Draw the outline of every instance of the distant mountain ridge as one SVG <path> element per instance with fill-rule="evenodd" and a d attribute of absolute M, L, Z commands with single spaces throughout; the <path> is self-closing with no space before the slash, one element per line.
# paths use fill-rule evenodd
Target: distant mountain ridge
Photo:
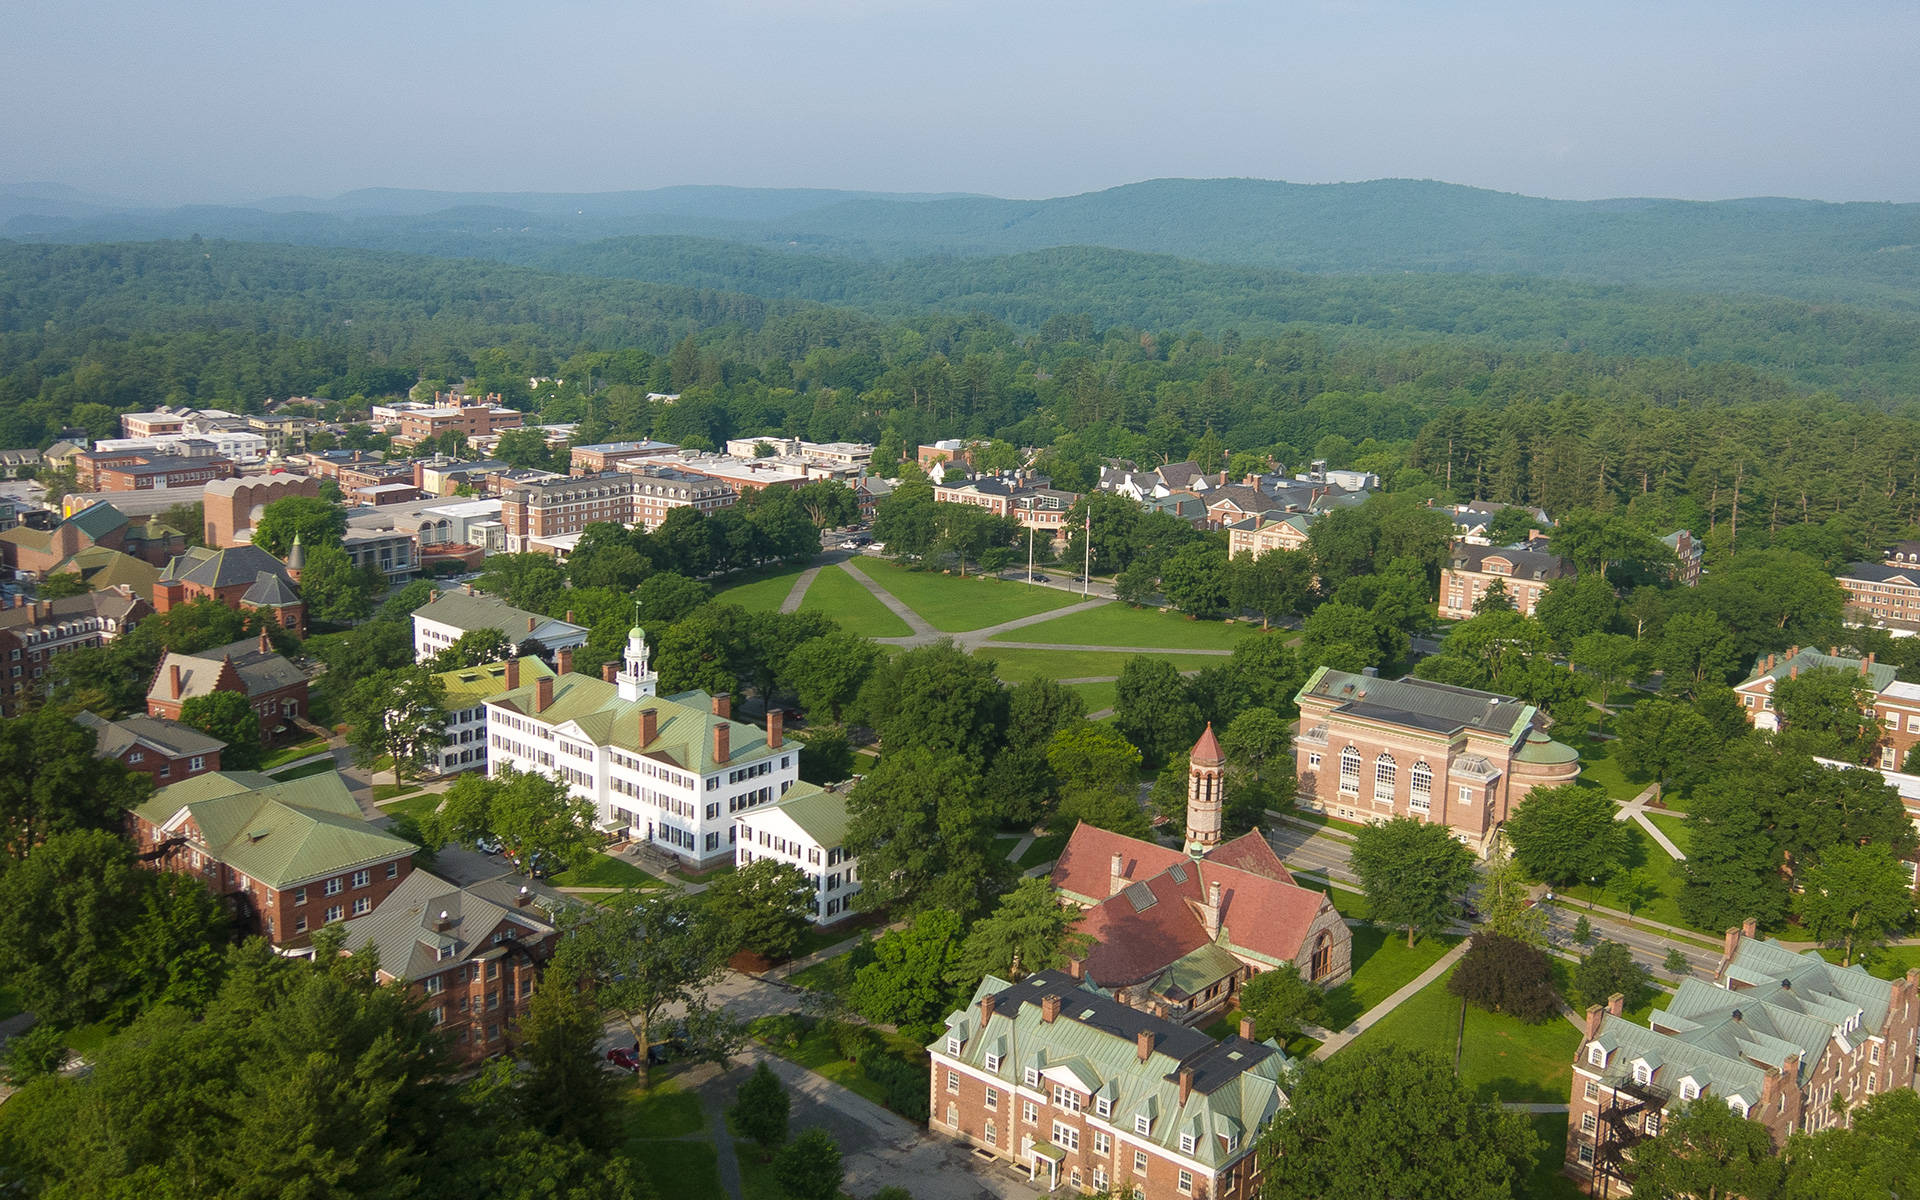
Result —
<path fill-rule="evenodd" d="M 1252 179 L 1159 179 L 1079 195 L 1040 200 L 819 190 L 693 187 L 596 194 L 470 193 L 370 189 L 323 201 L 283 198 L 245 207 L 213 206 L 104 213 L 80 203 L 62 213 L 59 196 L 0 191 L 0 235 L 31 241 L 82 242 L 203 236 L 408 251 L 439 256 L 532 261 L 560 247 L 634 235 L 712 238 L 798 253 L 878 261 L 945 256 L 994 256 L 1070 246 L 1095 246 L 1225 264 L 1325 274 L 1455 273 L 1517 275 L 1728 294 L 1767 294 L 1920 313 L 1920 204 L 1832 203 L 1773 198 L 1704 202 L 1630 198 L 1589 202 L 1551 200 L 1431 181 L 1398 180 L 1312 185 Z"/>

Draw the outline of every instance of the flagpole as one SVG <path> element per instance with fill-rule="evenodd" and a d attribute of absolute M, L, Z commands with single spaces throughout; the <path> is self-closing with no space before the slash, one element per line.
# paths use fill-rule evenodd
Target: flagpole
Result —
<path fill-rule="evenodd" d="M 1085 563 L 1083 574 L 1083 598 L 1090 595 L 1091 532 L 1091 504 L 1089 503 L 1086 515 Z"/>

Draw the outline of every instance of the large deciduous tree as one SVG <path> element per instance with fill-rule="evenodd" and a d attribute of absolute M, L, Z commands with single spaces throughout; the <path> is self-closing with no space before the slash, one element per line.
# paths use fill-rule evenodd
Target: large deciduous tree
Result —
<path fill-rule="evenodd" d="M 769 858 L 760 858 L 731 874 L 716 878 L 702 895 L 720 943 L 774 959 L 790 956 L 805 934 L 813 888 L 798 867 Z"/>
<path fill-rule="evenodd" d="M 1843 965 L 1850 965 L 1860 949 L 1883 943 L 1914 918 L 1912 888 L 1905 869 L 1884 844 L 1860 844 L 1843 842 L 1825 849 L 1801 875 L 1797 907 L 1809 931 L 1826 944 L 1843 950 Z"/>
<path fill-rule="evenodd" d="M 1542 1147 L 1522 1114 L 1504 1112 L 1496 1103 L 1476 1098 L 1471 1087 L 1457 1079 L 1448 1063 L 1431 1052 L 1384 1046 L 1354 1048 L 1305 1069 L 1263 1140 L 1265 1200 L 1369 1200 L 1376 1197 L 1447 1197 L 1451 1200 L 1510 1200 L 1518 1194 Z"/>
<path fill-rule="evenodd" d="M 1608 879 L 1624 865 L 1631 842 L 1629 833 L 1615 819 L 1616 809 L 1610 798 L 1598 787 L 1570 784 L 1532 791 L 1510 815 L 1505 830 L 1515 859 L 1533 875 L 1555 886 Z"/>
<path fill-rule="evenodd" d="M 1190 748 L 1202 729 L 1201 714 L 1189 695 L 1187 686 L 1170 660 L 1138 654 L 1125 663 L 1116 685 L 1114 724 L 1130 743 L 1139 748 L 1147 764 L 1155 766 Z"/>
<path fill-rule="evenodd" d="M 323 545 L 337 546 L 346 531 L 345 511 L 341 506 L 319 498 L 291 496 L 267 504 L 253 527 L 252 543 L 281 558 L 286 557 L 296 537 L 309 552 Z"/>
<path fill-rule="evenodd" d="M 1654 780 L 1657 798 L 1667 785 L 1684 783 L 1695 777 L 1702 766 L 1711 762 L 1722 741 L 1706 718 L 1686 704 L 1661 699 L 1647 699 L 1624 712 L 1617 718 L 1618 738 L 1616 744 L 1624 768 Z"/>
<path fill-rule="evenodd" d="M 1686 1197 L 1695 1200 L 1745 1200 L 1777 1196 L 1784 1171 L 1764 1124 L 1735 1115 L 1722 1097 L 1704 1095 L 1670 1113 L 1658 1135 L 1634 1147 L 1635 1195 Z"/>
<path fill-rule="evenodd" d="M 397 791 L 407 774 L 420 771 L 446 742 L 445 684 L 428 667 L 408 667 L 367 677 L 348 692 L 340 708 L 351 726 L 348 738 L 357 762 L 370 766 L 384 756 L 389 758 Z"/>
<path fill-rule="evenodd" d="M 438 810 L 428 819 L 426 832 L 435 846 L 452 840 L 470 846 L 487 837 L 499 842 L 501 850 L 524 869 L 542 864 L 556 871 L 583 863 L 595 855 L 600 838 L 592 828 L 594 813 L 591 803 L 574 796 L 565 784 L 537 772 L 525 772 L 502 766 L 495 776 L 465 773 L 448 789 Z"/>
<path fill-rule="evenodd" d="M 0 721 L 0 857 L 24 858 L 39 842 L 65 831 L 119 828 L 126 811 L 144 801 L 151 788 L 146 776 L 132 772 L 116 760 L 95 757 L 96 732 L 67 720 L 58 710 L 48 707 Z"/>
<path fill-rule="evenodd" d="M 1364 826 L 1355 833 L 1351 862 L 1376 922 L 1405 930 L 1410 948 L 1418 935 L 1442 932 L 1459 914 L 1461 901 L 1476 879 L 1472 852 L 1452 837 L 1446 826 L 1397 816 L 1389 820 Z"/>
<path fill-rule="evenodd" d="M 1627 946 L 1608 940 L 1601 940 L 1574 968 L 1571 981 L 1572 998 L 1578 1003 L 1586 1005 L 1604 1005 L 1616 992 L 1625 998 L 1624 1006 L 1628 1011 L 1637 1008 L 1645 1001 L 1650 982 L 1650 972 L 1633 959 Z"/>
<path fill-rule="evenodd" d="M 880 658 L 879 648 L 870 640 L 848 632 L 836 631 L 802 641 L 786 656 L 783 676 L 797 694 L 802 708 L 815 720 L 823 718 L 839 724 L 847 707 L 855 701 Z"/>
<path fill-rule="evenodd" d="M 626 892 L 592 911 L 581 910 L 562 916 L 565 933 L 554 959 L 554 968 L 573 973 L 588 986 L 600 1011 L 626 1023 L 639 1047 L 643 1080 L 656 1023 L 670 1007 L 704 1008 L 704 990 L 724 972 L 724 955 L 703 918 L 697 898 L 671 891 L 653 894 Z"/>
<path fill-rule="evenodd" d="M 987 975 L 1008 978 L 1017 960 L 1020 971 L 1026 973 L 1064 966 L 1068 958 L 1083 951 L 1085 939 L 1071 933 L 1080 916 L 1079 909 L 1060 903 L 1047 878 L 1025 878 L 1003 896 L 993 911 L 971 925 L 948 978 L 965 993 Z"/>
<path fill-rule="evenodd" d="M 221 767 L 228 770 L 257 770 L 264 759 L 259 714 L 254 711 L 246 695 L 236 692 L 216 691 L 187 699 L 181 706 L 180 721 L 226 744 L 221 753 Z"/>
<path fill-rule="evenodd" d="M 854 903 L 865 910 L 896 904 L 909 912 L 938 909 L 970 917 L 978 913 L 1000 890 L 997 885 L 1008 869 L 1003 856 L 992 853 L 993 814 L 981 795 L 980 778 L 965 758 L 921 746 L 886 753 L 848 797 L 847 851 L 860 859 L 863 886 Z"/>
<path fill-rule="evenodd" d="M 1551 962 L 1543 948 L 1487 930 L 1475 935 L 1472 944 L 1447 980 L 1448 991 L 1490 1012 L 1501 1013 L 1535 1024 L 1558 1017 L 1560 1000 L 1554 989 Z"/>

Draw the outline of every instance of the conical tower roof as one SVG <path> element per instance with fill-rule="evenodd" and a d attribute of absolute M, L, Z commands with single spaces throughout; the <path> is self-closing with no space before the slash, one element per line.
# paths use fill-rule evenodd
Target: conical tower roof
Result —
<path fill-rule="evenodd" d="M 1191 765 L 1201 767 L 1216 767 L 1225 765 L 1224 754 L 1209 722 L 1202 734 L 1195 744 L 1190 755 Z"/>

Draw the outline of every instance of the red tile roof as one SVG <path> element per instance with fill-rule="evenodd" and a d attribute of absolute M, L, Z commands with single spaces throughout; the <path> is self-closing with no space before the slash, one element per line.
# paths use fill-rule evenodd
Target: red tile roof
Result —
<path fill-rule="evenodd" d="M 1180 850 L 1133 838 L 1082 823 L 1076 826 L 1055 864 L 1051 879 L 1055 889 L 1088 902 L 1098 902 L 1109 896 L 1112 858 L 1116 853 L 1122 856 L 1124 877 L 1131 881 L 1142 881 L 1188 858 Z"/>
<path fill-rule="evenodd" d="M 1289 884 L 1293 883 L 1292 877 L 1271 845 L 1256 830 L 1250 832 L 1216 847 L 1206 855 L 1206 861 L 1211 864 L 1232 867 L 1249 873 Z"/>
<path fill-rule="evenodd" d="M 1195 766 L 1220 766 L 1225 764 L 1225 757 L 1209 722 L 1191 752 L 1190 761 Z"/>

